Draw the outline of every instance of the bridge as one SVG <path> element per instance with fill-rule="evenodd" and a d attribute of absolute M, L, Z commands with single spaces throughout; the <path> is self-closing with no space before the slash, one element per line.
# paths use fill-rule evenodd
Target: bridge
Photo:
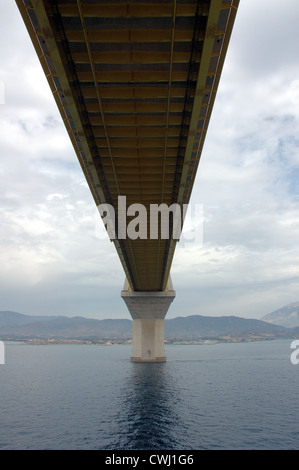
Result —
<path fill-rule="evenodd" d="M 96 204 L 103 209 L 100 213 L 108 231 L 109 220 L 113 220 L 115 237 L 111 237 L 125 273 L 125 283 L 121 294 L 133 319 L 132 362 L 157 362 L 166 360 L 164 349 L 164 318 L 175 295 L 170 275 L 177 239 L 174 235 L 174 211 L 168 210 L 169 236 L 162 235 L 162 212 L 158 224 L 157 236 L 150 237 L 136 230 L 142 223 L 150 224 L 150 207 L 186 207 L 189 202 L 227 50 L 238 6 L 239 0 L 127 0 L 15 0 L 23 19 Z M 145 208 L 143 218 L 132 219 L 137 204 Z M 126 229 L 129 219 L 135 226 L 135 236 L 128 236 Z M 109 209 L 113 209 L 114 219 L 108 217 Z"/>

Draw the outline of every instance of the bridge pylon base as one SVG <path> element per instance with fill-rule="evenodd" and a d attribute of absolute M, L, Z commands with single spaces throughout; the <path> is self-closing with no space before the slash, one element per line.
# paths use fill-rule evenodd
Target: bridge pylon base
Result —
<path fill-rule="evenodd" d="M 175 292 L 172 286 L 171 280 L 169 279 L 165 292 L 146 292 L 136 292 L 132 291 L 127 281 L 126 281 L 123 289 L 121 295 L 125 302 L 132 317 L 133 321 L 132 351 L 131 362 L 145 362 L 149 363 L 158 362 L 165 362 L 166 358 L 164 348 L 164 319 L 172 301 L 175 297 Z"/>

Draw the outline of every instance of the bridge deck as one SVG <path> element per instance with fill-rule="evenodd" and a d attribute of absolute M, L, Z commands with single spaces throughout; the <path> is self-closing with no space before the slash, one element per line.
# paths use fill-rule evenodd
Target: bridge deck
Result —
<path fill-rule="evenodd" d="M 16 0 L 38 55 L 96 203 L 110 203 L 117 209 L 118 196 L 126 196 L 127 204 L 139 203 L 144 205 L 176 202 L 181 205 L 189 201 L 238 4 L 238 0 L 116 1 L 50 0 Z M 156 240 L 115 240 L 115 244 L 132 291 L 160 291 L 165 289 L 175 248 L 175 239 L 164 240 L 160 237 Z"/>

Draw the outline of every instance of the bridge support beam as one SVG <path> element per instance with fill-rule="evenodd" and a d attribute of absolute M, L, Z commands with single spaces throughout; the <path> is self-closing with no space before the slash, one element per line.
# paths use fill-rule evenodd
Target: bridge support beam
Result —
<path fill-rule="evenodd" d="M 136 362 L 165 362 L 166 358 L 164 348 L 164 319 L 172 301 L 175 296 L 170 277 L 165 292 L 136 292 L 132 291 L 126 279 L 121 295 L 125 302 L 132 317 L 133 321 L 132 354 L 131 361 Z"/>

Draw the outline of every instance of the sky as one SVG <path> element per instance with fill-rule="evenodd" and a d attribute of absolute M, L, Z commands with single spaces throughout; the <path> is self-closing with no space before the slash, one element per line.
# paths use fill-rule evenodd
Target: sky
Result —
<path fill-rule="evenodd" d="M 176 296 L 166 318 L 199 314 L 211 316 L 235 315 L 247 318 L 258 318 L 285 305 L 299 300 L 299 67 L 298 54 L 299 32 L 299 0 L 241 0 L 190 202 L 189 213 L 201 206 L 203 215 L 193 240 L 180 240 L 175 253 L 171 273 Z M 124 273 L 113 244 L 103 233 L 102 223 L 23 22 L 13 0 L 1 0 L 0 43 L 0 310 L 10 310 L 30 315 L 51 315 L 82 316 L 92 318 L 131 318 L 119 293 L 124 285 Z"/>

